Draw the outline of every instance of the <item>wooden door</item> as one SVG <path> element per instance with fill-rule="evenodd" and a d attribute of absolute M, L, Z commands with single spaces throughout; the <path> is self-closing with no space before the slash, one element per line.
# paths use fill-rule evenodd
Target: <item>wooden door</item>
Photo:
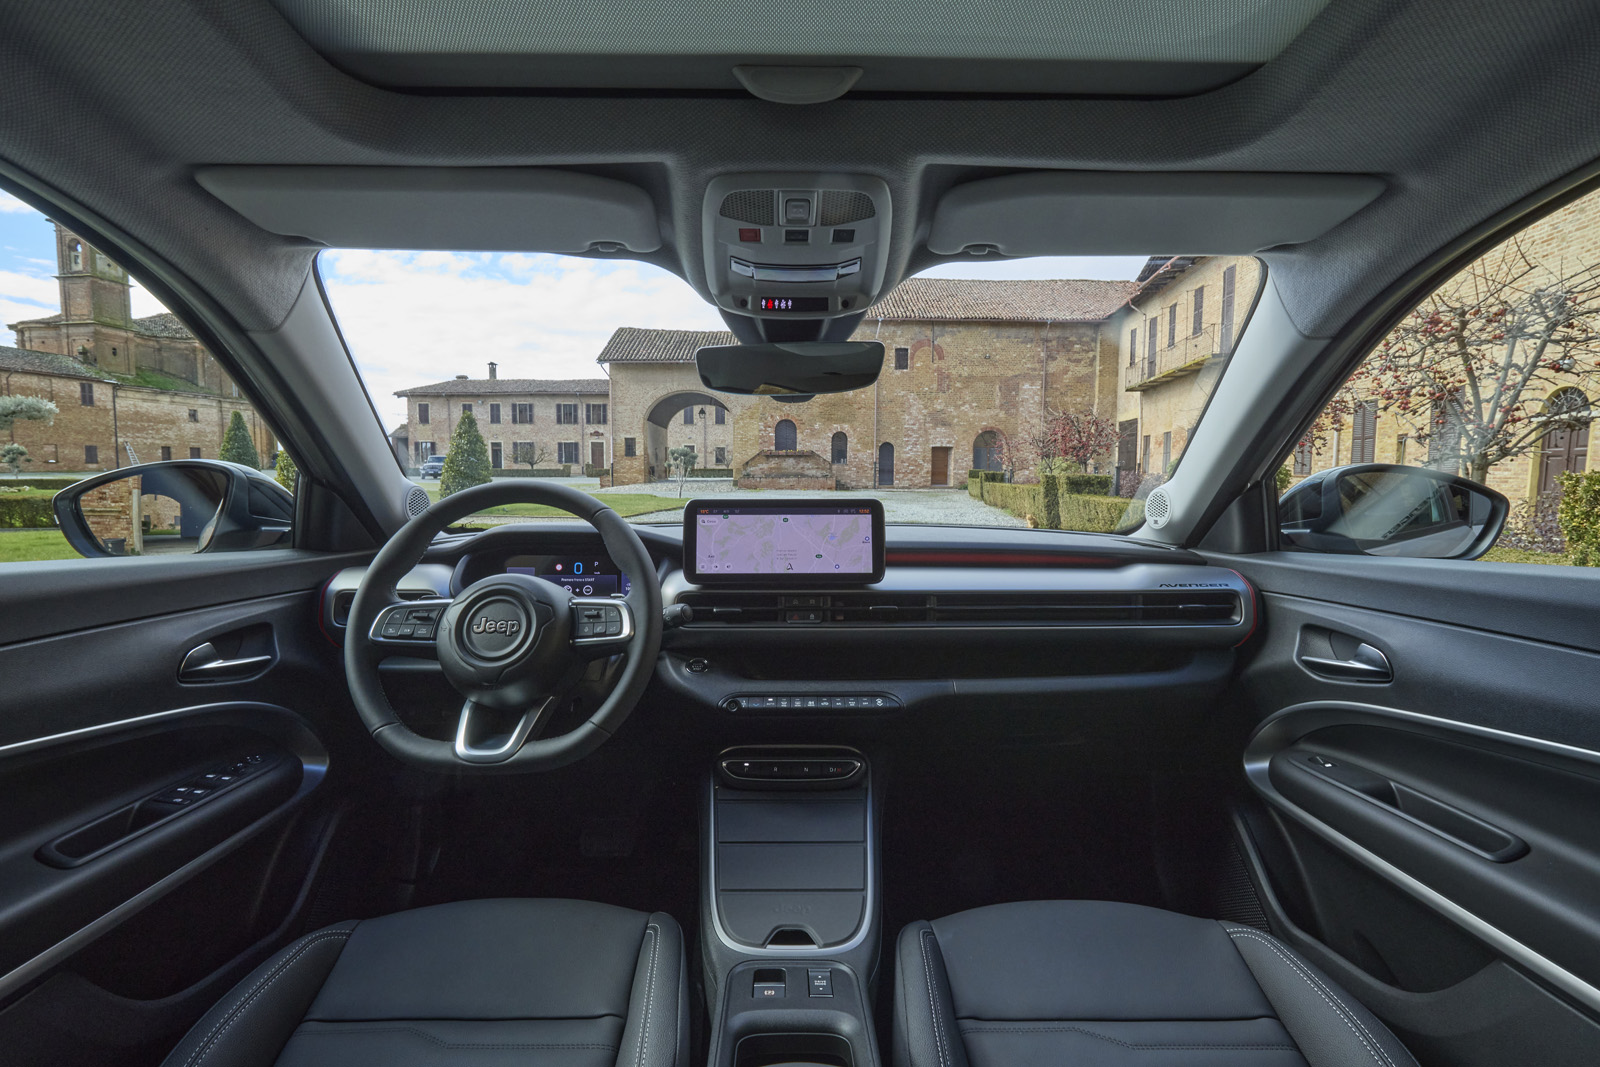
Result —
<path fill-rule="evenodd" d="M 1540 461 L 1539 494 L 1559 489 L 1561 476 L 1566 472 L 1582 473 L 1586 467 L 1590 428 L 1586 426 L 1578 429 L 1558 428 L 1545 435 Z"/>
<path fill-rule="evenodd" d="M 601 468 L 605 466 L 605 446 L 603 442 L 591 442 L 591 457 L 590 462 L 592 467 Z"/>
<path fill-rule="evenodd" d="M 949 447 L 934 447 L 932 451 L 932 461 L 931 484 L 935 486 L 947 486 L 949 482 L 949 462 L 951 450 Z"/>

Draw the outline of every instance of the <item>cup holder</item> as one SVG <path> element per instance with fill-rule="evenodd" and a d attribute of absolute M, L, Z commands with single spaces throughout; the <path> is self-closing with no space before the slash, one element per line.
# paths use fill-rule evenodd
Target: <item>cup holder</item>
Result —
<path fill-rule="evenodd" d="M 855 1062 L 849 1042 L 839 1035 L 818 1033 L 797 1033 L 793 1034 L 760 1034 L 748 1036 L 739 1041 L 735 1052 L 734 1067 L 854 1067 Z"/>

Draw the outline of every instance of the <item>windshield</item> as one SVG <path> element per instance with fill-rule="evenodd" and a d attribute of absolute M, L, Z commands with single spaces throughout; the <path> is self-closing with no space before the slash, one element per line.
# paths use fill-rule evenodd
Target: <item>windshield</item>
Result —
<path fill-rule="evenodd" d="M 677 524 L 689 498 L 870 496 L 882 500 L 887 522 L 1112 532 L 1139 525 L 1142 498 L 1174 470 L 1243 327 L 1262 274 L 1255 259 L 1239 257 L 1086 257 L 943 266 L 907 280 L 866 313 L 853 336 L 885 345 L 884 369 L 873 386 L 795 404 L 708 391 L 693 363 L 699 347 L 736 343 L 717 313 L 676 276 L 647 264 L 545 255 L 338 250 L 321 254 L 318 265 L 336 315 L 403 467 L 434 499 L 484 479 L 551 478 L 601 496 L 631 522 Z M 561 516 L 535 505 L 513 505 L 472 517 L 472 526 Z"/>

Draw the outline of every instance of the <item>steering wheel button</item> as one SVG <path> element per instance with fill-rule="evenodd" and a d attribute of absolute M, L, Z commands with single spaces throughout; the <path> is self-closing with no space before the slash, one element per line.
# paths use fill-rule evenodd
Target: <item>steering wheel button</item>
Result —
<path fill-rule="evenodd" d="M 605 632 L 606 636 L 619 636 L 622 632 L 622 623 L 620 618 L 612 618 L 607 622 Z"/>
<path fill-rule="evenodd" d="M 399 636 L 400 624 L 391 622 L 384 625 L 381 634 L 385 637 L 395 637 Z"/>

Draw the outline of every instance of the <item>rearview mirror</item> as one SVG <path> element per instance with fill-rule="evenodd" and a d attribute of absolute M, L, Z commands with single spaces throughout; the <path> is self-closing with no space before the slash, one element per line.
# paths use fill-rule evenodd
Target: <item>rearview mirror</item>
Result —
<path fill-rule="evenodd" d="M 1290 547 L 1323 552 L 1401 557 L 1474 559 L 1490 549 L 1505 523 L 1510 504 L 1503 495 L 1476 482 L 1429 469 L 1387 464 L 1361 464 L 1319 471 L 1289 489 L 1278 502 L 1281 539 Z"/>
<path fill-rule="evenodd" d="M 704 347 L 695 353 L 700 379 L 707 388 L 720 392 L 798 400 L 814 395 L 846 392 L 869 386 L 877 380 L 883 364 L 885 347 L 878 341 L 798 342 Z"/>
<path fill-rule="evenodd" d="M 190 460 L 141 464 L 90 477 L 58 492 L 52 500 L 57 521 L 68 542 L 81 556 L 92 557 L 198 553 L 288 546 L 294 509 L 294 497 L 269 476 L 245 466 L 220 461 Z"/>

